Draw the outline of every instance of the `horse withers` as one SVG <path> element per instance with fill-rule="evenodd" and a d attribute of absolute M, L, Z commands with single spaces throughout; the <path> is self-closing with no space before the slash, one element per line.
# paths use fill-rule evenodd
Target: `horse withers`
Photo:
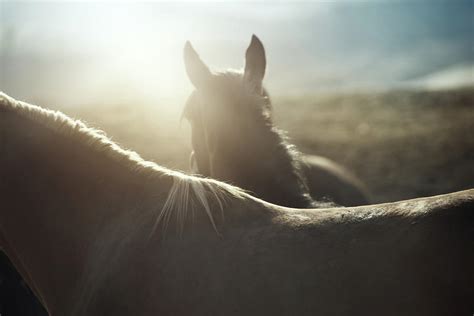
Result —
<path fill-rule="evenodd" d="M 230 70 L 222 72 L 211 72 L 188 42 L 184 50 L 184 60 L 188 77 L 196 89 L 189 98 L 185 107 L 184 116 L 191 123 L 193 153 L 190 158 L 200 174 L 229 182 L 245 189 L 263 199 L 280 205 L 294 207 L 309 207 L 324 206 L 321 201 L 330 201 L 340 205 L 349 206 L 369 204 L 368 194 L 363 184 L 353 175 L 344 168 L 331 160 L 319 156 L 301 155 L 287 140 L 283 132 L 274 126 L 271 115 L 272 107 L 270 99 L 262 84 L 266 66 L 266 59 L 263 43 L 254 35 L 246 53 L 244 72 Z"/>
<path fill-rule="evenodd" d="M 474 190 L 392 203 L 355 207 L 323 209 L 292 209 L 270 204 L 247 194 L 236 187 L 214 180 L 182 174 L 143 160 L 136 153 L 124 150 L 101 133 L 60 113 L 17 101 L 0 93 L 0 245 L 52 316 L 121 315 L 392 315 L 470 315 L 474 309 Z"/>

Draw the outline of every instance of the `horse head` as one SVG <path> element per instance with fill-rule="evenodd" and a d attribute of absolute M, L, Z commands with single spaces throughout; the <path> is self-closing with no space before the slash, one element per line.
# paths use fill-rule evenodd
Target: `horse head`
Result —
<path fill-rule="evenodd" d="M 221 165 L 221 161 L 226 161 L 230 158 L 237 160 L 235 148 L 242 142 L 242 135 L 249 126 L 249 120 L 246 113 L 257 111 L 269 116 L 271 106 L 268 96 L 262 84 L 266 66 L 265 50 L 260 40 L 254 34 L 245 56 L 245 66 L 243 71 L 212 72 L 209 68 L 201 59 L 189 42 L 184 46 L 184 61 L 187 74 L 195 89 L 187 100 L 183 116 L 190 122 L 192 130 L 192 144 L 194 151 L 191 162 L 196 164 L 197 171 L 205 176 L 210 176 L 221 179 L 228 179 L 228 169 Z"/>

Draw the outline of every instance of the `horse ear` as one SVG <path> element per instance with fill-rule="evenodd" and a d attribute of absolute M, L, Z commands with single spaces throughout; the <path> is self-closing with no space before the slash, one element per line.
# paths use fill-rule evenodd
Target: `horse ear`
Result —
<path fill-rule="evenodd" d="M 199 56 L 192 46 L 188 40 L 185 45 L 183 54 L 185 67 L 188 77 L 193 85 L 197 88 L 201 88 L 203 86 L 208 82 L 211 77 L 211 73 L 209 69 L 200 58 Z"/>
<path fill-rule="evenodd" d="M 257 36 L 253 35 L 252 36 L 251 42 L 246 52 L 245 62 L 244 79 L 251 89 L 256 92 L 261 93 L 262 91 L 262 81 L 265 73 L 266 65 L 266 60 L 265 51 L 262 43 Z"/>

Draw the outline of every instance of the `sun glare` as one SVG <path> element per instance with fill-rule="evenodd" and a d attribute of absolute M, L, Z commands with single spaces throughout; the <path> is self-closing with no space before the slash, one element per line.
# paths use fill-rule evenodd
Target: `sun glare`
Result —
<path fill-rule="evenodd" d="M 423 33 L 423 25 L 447 28 L 440 15 L 452 8 L 419 6 L 412 15 L 413 6 L 379 4 L 355 6 L 353 2 L 342 5 L 332 2 L 309 2 L 294 4 L 262 1 L 258 3 L 243 1 L 229 3 L 192 1 L 176 2 L 141 2 L 125 1 L 116 3 L 92 2 L 0 2 L 0 40 L 2 52 L 2 71 L 8 79 L 1 84 L 11 91 L 34 96 L 48 94 L 59 86 L 64 93 L 59 100 L 55 92 L 48 96 L 66 104 L 78 103 L 78 93 L 89 102 L 101 100 L 111 93 L 152 98 L 183 98 L 192 88 L 185 75 L 182 58 L 182 51 L 185 41 L 190 40 L 204 61 L 214 68 L 242 68 L 244 53 L 252 34 L 257 34 L 263 40 L 268 51 L 268 67 L 265 79 L 266 86 L 285 94 L 367 85 L 371 87 L 390 85 L 431 75 L 452 67 L 471 66 L 472 55 L 465 39 L 468 19 L 460 17 L 447 33 L 456 31 L 458 35 L 447 37 L 438 32 Z M 27 91 L 19 92 L 27 81 L 34 82 Z"/>

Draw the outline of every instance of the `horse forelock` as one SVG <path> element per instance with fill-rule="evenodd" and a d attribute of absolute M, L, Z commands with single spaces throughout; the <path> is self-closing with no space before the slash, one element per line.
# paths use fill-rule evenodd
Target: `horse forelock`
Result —
<path fill-rule="evenodd" d="M 217 91 L 225 97 L 223 99 L 234 101 L 239 101 L 239 107 L 243 102 L 252 113 L 259 113 L 259 115 L 270 116 L 271 104 L 269 96 L 265 88 L 263 88 L 262 93 L 258 94 L 248 88 L 245 84 L 242 70 L 228 69 L 223 71 L 218 71 L 213 73 L 213 80 L 207 88 L 213 92 Z M 182 117 L 189 119 L 196 119 L 195 115 L 197 112 L 195 108 L 198 103 L 204 101 L 202 98 L 202 91 L 198 90 L 194 90 L 188 98 L 184 107 Z"/>

